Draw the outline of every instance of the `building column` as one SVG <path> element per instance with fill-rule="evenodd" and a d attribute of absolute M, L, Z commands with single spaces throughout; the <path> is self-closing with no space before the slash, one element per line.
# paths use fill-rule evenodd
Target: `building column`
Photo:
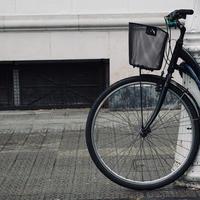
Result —
<path fill-rule="evenodd" d="M 194 9 L 194 15 L 190 16 L 187 18 L 186 23 L 187 32 L 185 37 L 184 46 L 192 55 L 200 65 L 200 2 L 199 0 L 195 0 L 193 1 Z M 193 164 L 184 176 L 178 181 L 177 182 L 178 185 L 186 186 L 196 188 L 200 188 L 200 149 L 195 160 Z M 195 83 L 190 77 L 185 74 L 183 76 L 183 84 L 192 94 L 195 98 L 200 107 L 200 93 L 198 88 Z"/>
<path fill-rule="evenodd" d="M 193 56 L 194 56 L 198 63 L 200 63 L 200 1 L 198 0 L 193 0 L 194 8 L 194 13 L 192 16 L 188 16 L 186 22 L 187 34 L 186 32 L 185 40 L 184 45 L 185 43 L 185 48 L 189 50 Z"/>

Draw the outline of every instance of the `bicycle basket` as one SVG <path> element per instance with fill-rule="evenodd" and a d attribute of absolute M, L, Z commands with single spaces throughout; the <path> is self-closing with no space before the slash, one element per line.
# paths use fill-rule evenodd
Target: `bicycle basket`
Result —
<path fill-rule="evenodd" d="M 146 25 L 134 23 L 129 23 L 129 63 L 135 67 L 137 67 L 149 70 L 159 70 L 161 69 L 166 45 L 168 37 L 168 33 L 161 29 L 160 28 Z"/>

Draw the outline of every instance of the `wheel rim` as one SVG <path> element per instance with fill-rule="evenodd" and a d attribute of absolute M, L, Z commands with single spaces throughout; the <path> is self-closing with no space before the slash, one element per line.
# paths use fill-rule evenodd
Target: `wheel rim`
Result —
<path fill-rule="evenodd" d="M 158 116 L 153 124 L 152 124 L 150 133 L 145 137 L 141 137 L 140 132 L 141 127 L 140 124 L 140 101 L 138 103 L 140 82 L 135 82 L 124 85 L 110 93 L 102 102 L 98 107 L 93 119 L 91 130 L 92 145 L 97 159 L 106 171 L 116 178 L 128 183 L 142 185 L 146 185 L 159 183 L 168 179 L 175 175 L 185 164 L 189 159 L 193 144 L 194 138 L 194 128 L 193 121 L 186 105 L 183 100 L 184 94 L 179 97 L 176 93 L 171 90 L 168 91 L 165 101 Z M 155 83 L 142 82 L 144 97 L 143 101 L 144 111 L 143 115 L 144 124 L 149 119 L 158 99 L 160 91 L 158 85 Z"/>

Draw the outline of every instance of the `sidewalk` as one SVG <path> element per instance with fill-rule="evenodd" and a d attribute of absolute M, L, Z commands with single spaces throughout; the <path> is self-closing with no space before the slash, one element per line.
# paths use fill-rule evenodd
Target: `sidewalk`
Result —
<path fill-rule="evenodd" d="M 85 134 L 84 136 L 85 123 L 88 111 L 87 109 L 64 109 L 60 110 L 19 111 L 0 111 L 0 149 L 0 200 L 60 200 L 79 199 L 90 200 L 94 199 L 119 200 L 170 200 L 174 199 L 179 200 L 195 200 L 200 199 L 200 191 L 196 190 L 174 187 L 173 184 L 158 190 L 150 191 L 142 191 L 140 192 L 126 189 L 113 183 L 106 178 L 96 169 L 89 156 L 85 143 Z"/>

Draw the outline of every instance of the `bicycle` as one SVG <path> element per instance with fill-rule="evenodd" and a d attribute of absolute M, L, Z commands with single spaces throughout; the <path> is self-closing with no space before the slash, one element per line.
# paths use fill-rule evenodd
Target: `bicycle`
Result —
<path fill-rule="evenodd" d="M 119 81 L 111 86 L 102 93 L 92 106 L 87 119 L 86 128 L 86 142 L 91 157 L 98 169 L 108 178 L 118 184 L 125 187 L 138 190 L 149 190 L 159 188 L 171 183 L 183 175 L 193 162 L 198 151 L 200 138 L 199 134 L 200 110 L 196 101 L 189 91 L 183 86 L 174 81 L 172 76 L 175 70 L 178 70 L 181 75 L 186 74 L 194 80 L 200 90 L 200 67 L 194 59 L 183 47 L 183 41 L 186 29 L 180 19 L 186 19 L 186 15 L 193 15 L 193 10 L 175 10 L 165 17 L 166 23 L 168 30 L 167 32 L 157 27 L 132 23 L 129 23 L 129 60 L 131 65 L 139 68 L 139 76 L 130 77 Z M 162 71 L 161 75 L 142 74 L 143 69 L 152 70 L 161 70 L 167 42 L 168 40 L 170 45 L 167 52 L 167 56 L 165 66 L 168 65 L 167 74 Z M 177 28 L 181 31 L 172 53 L 171 46 L 171 28 Z M 179 65 L 178 59 L 183 60 Z M 171 60 L 168 59 L 171 51 Z"/>

